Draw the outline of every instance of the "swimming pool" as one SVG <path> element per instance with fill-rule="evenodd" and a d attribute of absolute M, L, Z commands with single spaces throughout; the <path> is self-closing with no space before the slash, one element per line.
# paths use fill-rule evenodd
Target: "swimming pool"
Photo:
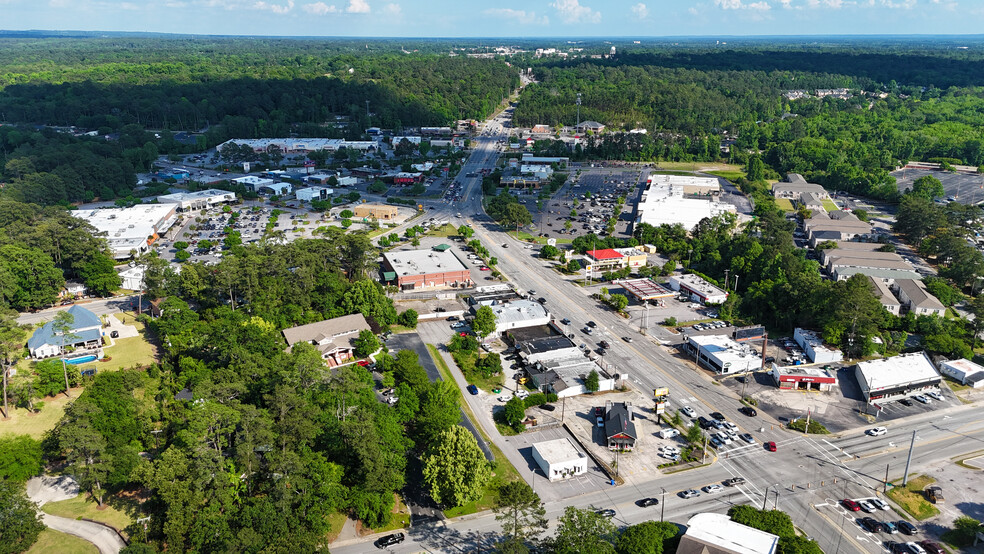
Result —
<path fill-rule="evenodd" d="M 70 359 L 66 359 L 65 362 L 70 365 L 74 365 L 94 361 L 98 359 L 97 355 L 87 355 L 81 357 Z"/>

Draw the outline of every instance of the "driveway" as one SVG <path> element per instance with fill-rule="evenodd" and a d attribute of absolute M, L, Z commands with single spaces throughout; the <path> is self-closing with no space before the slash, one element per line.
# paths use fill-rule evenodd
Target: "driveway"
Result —
<path fill-rule="evenodd" d="M 50 515 L 42 512 L 42 522 L 51 529 L 79 537 L 90 542 L 96 546 L 102 554 L 116 554 L 127 546 L 116 532 L 107 526 L 91 522 Z M 35 477 L 27 482 L 27 493 L 29 498 L 37 503 L 39 507 L 47 503 L 74 498 L 80 493 L 77 483 L 71 477 L 64 476 L 60 477 Z"/>

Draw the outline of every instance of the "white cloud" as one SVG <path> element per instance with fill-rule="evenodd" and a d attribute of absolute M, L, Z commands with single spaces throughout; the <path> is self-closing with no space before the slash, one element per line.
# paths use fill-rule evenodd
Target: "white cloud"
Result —
<path fill-rule="evenodd" d="M 791 8 L 791 0 L 779 0 L 783 8 L 787 9 Z"/>
<path fill-rule="evenodd" d="M 506 19 L 511 19 L 521 24 L 526 24 L 545 25 L 549 23 L 549 18 L 546 16 L 538 17 L 535 12 L 522 10 L 518 10 L 507 8 L 499 8 L 495 9 L 488 9 L 483 11 L 484 14 L 500 17 Z"/>
<path fill-rule="evenodd" d="M 910 9 L 914 7 L 916 3 L 916 0 L 903 0 L 896 2 L 892 0 L 881 0 L 881 4 L 887 8 L 898 9 Z"/>
<path fill-rule="evenodd" d="M 743 9 L 759 11 L 767 11 L 771 9 L 771 5 L 764 1 L 755 2 L 744 5 L 743 0 L 714 0 L 714 4 L 725 10 L 743 10 Z"/>
<path fill-rule="evenodd" d="M 752 10 L 766 11 L 771 9 L 771 5 L 764 1 L 759 1 L 761 2 L 756 2 L 746 5 L 746 8 Z"/>
<path fill-rule="evenodd" d="M 643 3 L 639 3 L 631 7 L 631 11 L 640 19 L 644 19 L 648 17 L 649 13 L 647 6 Z"/>
<path fill-rule="evenodd" d="M 601 14 L 586 6 L 581 6 L 578 0 L 556 0 L 549 5 L 557 10 L 562 20 L 566 23 L 600 23 L 601 19 Z"/>
<path fill-rule="evenodd" d="M 323 15 L 335 13 L 339 13 L 340 10 L 334 5 L 329 5 L 322 2 L 317 2 L 302 6 L 302 10 L 308 13 L 316 15 Z"/>
<path fill-rule="evenodd" d="M 699 14 L 698 10 L 694 7 L 691 7 L 688 9 L 688 13 L 695 16 Z"/>
<path fill-rule="evenodd" d="M 399 18 L 402 14 L 402 9 L 400 5 L 395 3 L 390 3 L 385 5 L 383 9 L 383 14 L 393 18 Z"/>
<path fill-rule="evenodd" d="M 349 13 L 370 13 L 370 6 L 366 0 L 350 0 L 349 6 L 344 10 Z"/>
<path fill-rule="evenodd" d="M 291 11 L 294 6 L 294 0 L 288 0 L 286 4 L 274 3 L 270 3 L 260 0 L 252 4 L 252 8 L 261 11 L 269 11 L 278 14 L 285 14 Z"/>

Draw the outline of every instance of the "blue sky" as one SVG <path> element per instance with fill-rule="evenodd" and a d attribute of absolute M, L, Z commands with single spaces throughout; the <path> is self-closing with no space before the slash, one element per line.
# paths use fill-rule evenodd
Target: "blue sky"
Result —
<path fill-rule="evenodd" d="M 984 32 L 984 0 L 541 0 L 480 2 L 473 0 L 0 0 L 0 28 L 15 30 L 29 29 L 138 31 L 178 33 L 296 36 L 490 37 L 505 36 L 699 36 L 855 34 L 967 34 Z"/>

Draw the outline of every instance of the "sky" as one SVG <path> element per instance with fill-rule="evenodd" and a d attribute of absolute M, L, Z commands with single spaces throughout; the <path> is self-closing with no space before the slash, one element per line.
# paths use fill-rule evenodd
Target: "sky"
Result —
<path fill-rule="evenodd" d="M 295 36 L 442 37 L 618 37 L 788 35 L 973 34 L 984 31 L 984 0 L 491 0 L 484 2 L 472 0 L 0 0 L 0 28 L 10 30 L 132 31 L 201 34 Z"/>

